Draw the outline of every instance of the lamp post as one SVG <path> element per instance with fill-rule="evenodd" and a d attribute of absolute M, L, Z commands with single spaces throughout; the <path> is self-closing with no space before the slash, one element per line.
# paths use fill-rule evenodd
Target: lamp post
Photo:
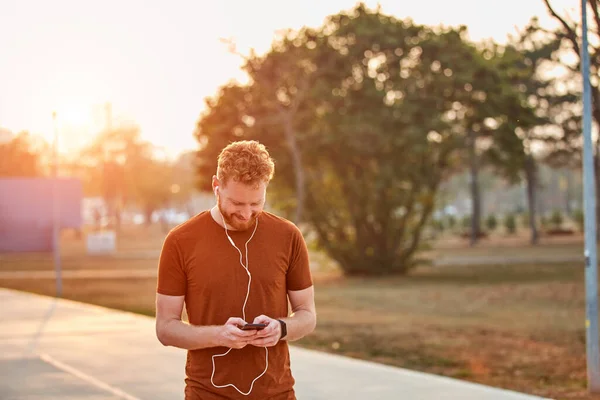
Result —
<path fill-rule="evenodd" d="M 598 293 L 597 270 L 597 232 L 596 209 L 595 177 L 591 131 L 591 98 L 590 75 L 590 62 L 588 48 L 587 25 L 587 0 L 581 0 L 582 32 L 581 61 L 581 69 L 583 84 L 583 158 L 584 190 L 583 197 L 584 201 L 585 229 L 585 274 L 586 296 L 586 319 L 585 323 L 586 329 L 587 365 L 588 388 L 591 393 L 600 393 L 600 364 L 598 342 Z"/>
<path fill-rule="evenodd" d="M 62 297 L 62 291 L 61 261 L 60 252 L 60 206 L 58 192 L 58 144 L 59 134 L 57 124 L 57 114 L 55 110 L 52 114 L 54 130 L 53 151 L 52 193 L 53 215 L 52 214 L 53 226 L 52 242 L 56 284 L 56 297 Z"/>

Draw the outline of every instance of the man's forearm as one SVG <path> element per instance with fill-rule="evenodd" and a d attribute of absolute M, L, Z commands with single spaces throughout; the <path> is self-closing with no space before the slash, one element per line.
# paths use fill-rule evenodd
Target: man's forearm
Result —
<path fill-rule="evenodd" d="M 160 341 L 163 345 L 177 347 L 182 349 L 191 350 L 214 347 L 219 346 L 218 339 L 219 326 L 194 326 L 179 320 L 170 320 L 157 328 L 157 335 Z"/>
<path fill-rule="evenodd" d="M 289 317 L 281 319 L 286 323 L 287 331 L 287 335 L 283 340 L 292 341 L 300 339 L 313 331 L 316 325 L 316 315 L 314 312 L 307 310 L 298 310 Z"/>

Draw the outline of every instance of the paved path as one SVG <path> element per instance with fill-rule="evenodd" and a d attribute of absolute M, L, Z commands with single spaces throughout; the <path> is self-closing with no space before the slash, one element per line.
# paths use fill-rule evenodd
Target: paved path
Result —
<path fill-rule="evenodd" d="M 80 303 L 5 289 L 0 290 L 0 400 L 90 399 L 95 400 L 117 399 L 138 400 L 182 399 L 185 351 L 160 345 L 154 335 L 154 322 L 152 318 Z M 291 355 L 298 400 L 414 399 L 419 400 L 534 400 L 540 398 L 451 379 L 307 350 L 291 346 Z"/>

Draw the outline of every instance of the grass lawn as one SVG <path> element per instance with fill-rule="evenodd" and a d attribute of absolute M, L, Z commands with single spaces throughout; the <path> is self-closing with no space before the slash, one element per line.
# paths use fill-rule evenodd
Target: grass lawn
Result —
<path fill-rule="evenodd" d="M 364 279 L 340 277 L 322 255 L 314 254 L 312 258 L 320 266 L 315 272 L 318 327 L 313 334 L 295 343 L 301 346 L 520 391 L 558 399 L 600 399 L 586 394 L 585 330 L 585 304 L 583 268 L 579 263 L 499 265 L 421 267 L 406 277 Z M 64 279 L 64 297 L 114 308 L 154 315 L 154 297 L 156 282 L 153 278 L 133 279 Z M 64 268 L 156 268 L 156 258 L 125 259 L 105 257 L 99 258 L 87 257 L 81 241 L 68 240 L 64 254 Z M 509 251 L 535 252 L 556 251 L 556 246 L 564 246 L 563 251 L 581 251 L 581 242 L 543 243 L 539 249 L 502 243 L 483 243 L 480 248 L 468 249 L 464 244 L 440 245 L 432 251 L 449 251 L 458 254 L 486 254 Z M 53 268 L 50 255 L 0 255 L 0 270 L 40 269 Z M 50 295 L 54 295 L 54 281 L 50 279 L 20 280 L 0 280 L 0 286 Z M 119 242 L 119 252 L 156 251 L 162 242 L 149 234 L 150 243 L 133 240 L 136 234 Z"/>
<path fill-rule="evenodd" d="M 85 238 L 76 238 L 74 232 L 68 232 L 63 235 L 61 242 L 61 268 L 67 270 L 85 269 L 89 270 L 104 269 L 136 269 L 157 268 L 157 256 L 160 251 L 165 236 L 158 225 L 148 227 L 130 227 L 123 230 L 122 234 L 118 236 L 117 245 L 117 252 L 113 255 L 96 256 L 92 257 L 87 255 Z M 0 271 L 54 271 L 54 261 L 52 253 L 0 253 Z"/>
<path fill-rule="evenodd" d="M 436 241 L 432 243 L 432 248 L 424 253 L 430 257 L 443 256 L 447 256 L 455 258 L 470 257 L 478 257 L 490 255 L 495 256 L 506 254 L 510 256 L 525 257 L 549 256 L 553 255 L 562 256 L 573 256 L 583 258 L 584 244 L 584 239 L 581 234 L 577 234 L 570 236 L 558 236 L 554 237 L 542 235 L 537 246 L 530 245 L 528 232 L 520 232 L 515 235 L 508 235 L 497 233 L 489 238 L 481 239 L 475 247 L 470 247 L 468 239 L 461 238 L 456 235 L 445 234 Z"/>

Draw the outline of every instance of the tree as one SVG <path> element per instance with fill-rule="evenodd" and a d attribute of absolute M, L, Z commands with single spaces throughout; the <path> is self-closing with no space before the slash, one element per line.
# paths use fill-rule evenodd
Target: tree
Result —
<path fill-rule="evenodd" d="M 120 126 L 115 128 L 101 132 L 96 138 L 93 143 L 82 151 L 80 159 L 80 164 L 88 174 L 86 180 L 90 182 L 97 182 L 92 189 L 103 197 L 108 207 L 108 214 L 115 226 L 119 228 L 121 211 L 128 205 L 138 207 L 144 210 L 148 223 L 153 212 L 166 204 L 171 194 L 171 187 L 173 183 L 173 165 L 155 160 L 153 152 L 154 148 L 151 144 L 141 139 L 139 128 L 135 126 Z"/>
<path fill-rule="evenodd" d="M 171 189 L 173 182 L 173 166 L 166 162 L 161 162 L 149 157 L 141 157 L 133 160 L 131 165 L 126 166 L 127 187 L 127 191 L 129 195 L 129 203 L 142 209 L 144 213 L 147 225 L 151 223 L 152 214 L 158 209 L 165 207 L 168 203 L 172 195 Z"/>
<path fill-rule="evenodd" d="M 312 29 L 305 28 L 298 33 L 287 31 L 278 41 L 274 42 L 272 50 L 262 58 L 252 53 L 249 57 L 240 55 L 245 61 L 244 68 L 253 84 L 245 89 L 237 85 L 229 85 L 223 88 L 218 99 L 207 100 L 207 105 L 210 110 L 216 101 L 223 106 L 222 112 L 233 119 L 223 119 L 224 115 L 218 114 L 207 115 L 198 122 L 197 134 L 201 144 L 206 140 L 210 140 L 208 135 L 203 136 L 201 132 L 217 120 L 230 122 L 229 129 L 221 135 L 221 145 L 240 137 L 250 127 L 269 148 L 289 153 L 285 160 L 290 162 L 290 167 L 281 170 L 293 173 L 285 178 L 294 181 L 294 191 L 279 197 L 288 199 L 284 212 L 294 209 L 292 219 L 298 224 L 303 223 L 306 183 L 301 145 L 303 124 L 304 119 L 307 115 L 305 100 L 309 91 L 314 88 L 318 78 L 331 67 L 337 59 L 327 52 L 319 51 L 326 43 L 327 37 Z M 208 153 L 213 146 L 201 146 L 201 162 L 200 171 L 204 181 L 209 182 L 209 176 L 215 173 L 216 163 L 207 160 L 216 160 L 215 154 Z M 239 55 L 235 49 L 235 44 L 230 43 L 230 50 Z M 226 102 L 232 100 L 236 103 L 225 106 Z M 243 102 L 239 102 L 243 95 Z"/>
<path fill-rule="evenodd" d="M 329 17 L 323 27 L 315 30 L 305 29 L 277 41 L 269 52 L 262 57 L 250 56 L 251 66 L 247 70 L 252 78 L 248 86 L 231 84 L 224 86 L 215 98 L 207 100 L 207 109 L 198 122 L 197 137 L 200 144 L 200 174 L 214 173 L 216 155 L 229 140 L 258 139 L 267 145 L 276 160 L 277 167 L 272 192 L 290 197 L 298 193 L 296 163 L 289 149 L 289 137 L 292 133 L 301 155 L 301 170 L 304 176 L 304 218 L 314 231 L 318 242 L 347 274 L 379 274 L 406 273 L 414 265 L 413 256 L 419 247 L 423 229 L 432 212 L 438 187 L 456 167 L 457 153 L 463 146 L 466 134 L 464 116 L 473 113 L 481 118 L 489 112 L 481 109 L 486 103 L 484 78 L 496 79 L 488 64 L 464 38 L 464 29 L 435 30 L 391 17 L 358 4 L 353 10 Z M 281 114 L 276 112 L 282 106 L 294 131 L 286 133 Z M 272 99 L 275 90 L 279 104 Z M 290 107 L 295 107 L 294 113 L 286 113 Z M 268 82 L 269 75 L 278 83 Z"/>
<path fill-rule="evenodd" d="M 41 154 L 34 149 L 31 136 L 26 132 L 21 132 L 8 142 L 0 144 L 0 177 L 35 177 L 43 175 L 40 161 Z"/>
<path fill-rule="evenodd" d="M 580 99 L 582 88 L 580 83 L 581 59 L 581 27 L 577 22 L 559 14 L 554 8 L 550 0 L 542 0 L 550 15 L 561 25 L 553 32 L 545 32 L 553 35 L 562 44 L 561 51 L 567 50 L 574 56 L 575 62 L 570 62 L 557 51 L 553 57 L 553 61 L 561 63 L 571 74 L 567 76 L 569 80 L 564 89 Z M 598 127 L 600 123 L 600 97 L 598 76 L 600 72 L 600 19 L 599 0 L 588 0 L 587 5 L 593 17 L 593 23 L 588 24 L 590 68 L 590 79 L 592 103 L 592 117 Z M 573 107 L 571 117 L 565 119 L 561 125 L 563 131 L 562 140 L 558 141 L 553 156 L 553 161 L 566 165 L 572 164 L 579 159 L 570 156 L 574 154 L 580 157 L 582 144 L 581 138 L 581 107 Z M 595 139 L 594 163 L 596 194 L 600 196 L 600 140 Z M 600 218 L 600 202 L 596 201 L 596 208 L 597 219 L 596 224 L 598 229 Z"/>
<path fill-rule="evenodd" d="M 552 129 L 564 112 L 565 105 L 573 101 L 573 96 L 557 94 L 554 81 L 541 75 L 544 68 L 554 52 L 558 50 L 560 41 L 540 37 L 540 26 L 534 18 L 518 38 L 513 38 L 511 42 L 496 59 L 498 70 L 503 71 L 506 84 L 510 85 L 516 97 L 509 102 L 500 106 L 504 114 L 499 121 L 500 125 L 493 135 L 493 146 L 486 153 L 486 157 L 503 176 L 514 184 L 524 178 L 526 185 L 526 191 L 528 202 L 528 213 L 531 244 L 537 244 L 539 236 L 536 224 L 536 190 L 539 184 L 535 151 L 535 145 L 546 144 L 554 139 Z"/>
<path fill-rule="evenodd" d="M 505 215 L 504 223 L 507 233 L 511 235 L 516 233 L 517 226 L 516 222 L 516 218 L 514 214 L 513 213 L 509 213 Z"/>
<path fill-rule="evenodd" d="M 205 111 L 201 114 L 196 127 L 195 136 L 200 145 L 197 157 L 198 186 L 200 190 L 211 192 L 211 176 L 216 174 L 217 158 L 222 148 L 231 142 L 252 136 L 254 119 L 250 96 L 250 87 L 244 87 L 233 83 L 229 83 L 220 88 L 219 92 L 214 97 L 205 99 Z"/>
<path fill-rule="evenodd" d="M 467 164 L 469 172 L 469 183 L 472 201 L 470 235 L 470 244 L 475 245 L 481 236 L 481 200 L 479 176 L 480 167 L 484 159 L 480 156 L 482 139 L 490 139 L 496 130 L 503 115 L 504 107 L 513 104 L 517 101 L 501 70 L 496 65 L 496 59 L 500 51 L 499 46 L 492 44 L 484 44 L 476 48 L 472 46 L 463 46 L 458 49 L 457 60 L 465 74 L 470 74 L 470 80 L 464 80 L 464 90 L 457 92 L 450 113 L 455 122 L 461 129 L 461 133 L 464 138 L 464 147 L 466 151 L 465 160 L 462 164 Z M 469 66 L 462 65 L 462 61 L 471 61 Z"/>
<path fill-rule="evenodd" d="M 187 210 L 188 214 L 192 214 L 194 210 L 190 208 L 190 200 L 198 184 L 197 177 L 197 151 L 189 151 L 181 154 L 175 161 L 172 166 L 166 165 L 171 172 L 171 191 L 170 202 L 174 207 Z"/>

